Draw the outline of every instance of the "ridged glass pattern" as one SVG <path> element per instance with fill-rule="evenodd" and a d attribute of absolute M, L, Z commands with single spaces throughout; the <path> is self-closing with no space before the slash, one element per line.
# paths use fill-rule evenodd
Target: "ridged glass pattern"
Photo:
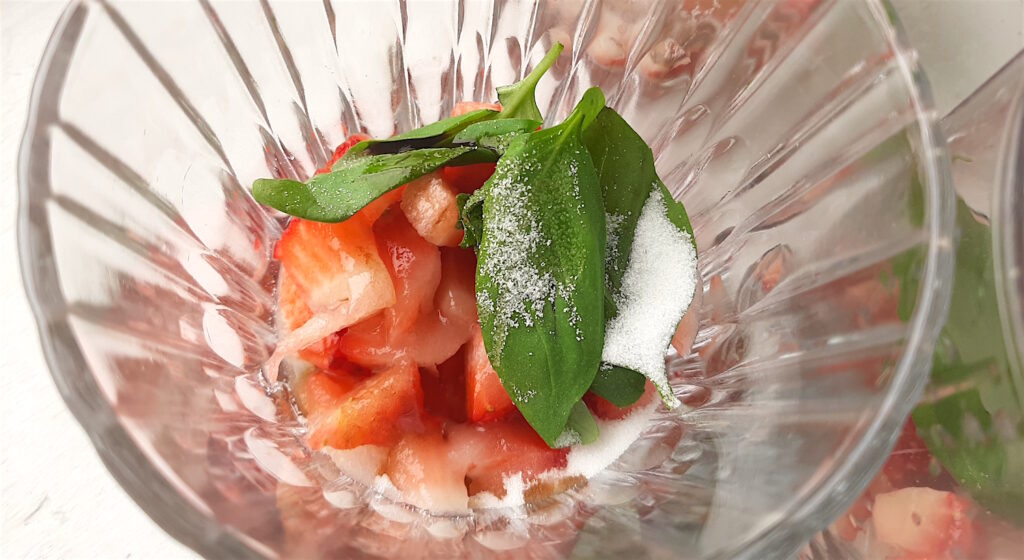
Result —
<path fill-rule="evenodd" d="M 21 258 L 49 364 L 60 390 L 119 483 L 170 533 L 208 557 L 724 558 L 788 556 L 854 499 L 882 462 L 925 379 L 933 341 L 949 298 L 952 216 L 948 172 L 923 80 L 881 2 L 871 0 L 675 0 L 209 2 L 86 2 L 69 5 L 41 65 L 21 161 Z M 381 138 L 444 117 L 458 100 L 494 100 L 494 87 L 520 79 L 556 39 L 566 52 L 538 88 L 538 103 L 549 117 L 562 118 L 586 88 L 596 85 L 655 149 L 659 173 L 693 218 L 704 284 L 699 334 L 690 356 L 672 356 L 667 364 L 683 409 L 660 413 L 626 455 L 589 483 L 529 509 L 439 519 L 388 501 L 346 479 L 326 457 L 310 452 L 286 391 L 268 391 L 257 373 L 275 343 L 273 247 L 285 220 L 254 202 L 247 187 L 260 176 L 308 178 L 348 134 L 359 131 Z M 901 293 L 901 273 L 919 278 L 917 293 Z M 893 297 L 905 303 L 899 314 L 884 311 Z"/>

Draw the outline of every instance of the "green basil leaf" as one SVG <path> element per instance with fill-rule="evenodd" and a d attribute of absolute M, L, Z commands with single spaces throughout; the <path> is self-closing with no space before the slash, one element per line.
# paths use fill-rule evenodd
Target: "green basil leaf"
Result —
<path fill-rule="evenodd" d="M 593 382 L 603 349 L 603 259 L 605 248 L 604 215 L 596 171 L 579 135 L 586 117 L 581 108 L 560 125 L 515 138 L 498 164 L 494 175 L 484 184 L 483 227 L 478 256 L 476 291 L 478 310 L 488 356 L 509 395 L 530 425 L 551 446 L 562 433 L 573 408 Z"/>
<path fill-rule="evenodd" d="M 666 205 L 666 212 L 668 220 L 682 232 L 686 233 L 695 252 L 697 251 L 697 247 L 695 238 L 690 220 L 683 204 L 673 198 L 670 192 L 664 184 L 658 179 L 658 186 Z"/>
<path fill-rule="evenodd" d="M 553 64 L 563 50 L 563 45 L 556 42 L 532 71 L 521 81 L 511 85 L 497 88 L 497 95 L 502 108 L 499 118 L 504 119 L 527 119 L 537 121 L 544 121 L 536 102 L 535 95 L 536 87 L 542 77 Z"/>
<path fill-rule="evenodd" d="M 552 447 L 561 448 L 580 444 L 587 445 L 596 441 L 599 435 L 599 428 L 593 416 L 583 401 L 578 401 L 572 408 L 564 430 Z"/>
<path fill-rule="evenodd" d="M 346 153 L 336 166 L 346 159 L 353 159 L 367 155 L 375 155 L 399 153 L 413 150 L 440 147 L 448 147 L 453 139 L 464 129 L 472 124 L 491 119 L 498 115 L 497 111 L 486 109 L 482 109 L 442 120 L 392 137 L 384 140 L 366 140 L 355 145 Z"/>
<path fill-rule="evenodd" d="M 623 278 L 629 266 L 636 226 L 645 205 L 655 189 L 660 193 L 668 220 L 693 241 L 692 228 L 683 206 L 674 200 L 656 173 L 652 151 L 626 121 L 611 108 L 604 108 L 584 133 L 584 142 L 598 171 L 606 215 L 608 240 L 605 267 L 605 322 L 610 325 L 618 315 L 618 302 L 621 296 Z M 591 390 L 617 406 L 623 407 L 635 403 L 644 392 L 646 376 L 619 363 L 604 362 L 600 369 Z M 674 404 L 674 398 L 668 398 L 668 387 L 659 387 L 665 400 Z M 675 326 L 671 332 L 666 333 L 666 348 Z"/>
<path fill-rule="evenodd" d="M 651 185 L 657 180 L 653 155 L 650 149 L 628 123 L 611 108 L 605 108 L 599 114 L 592 125 L 584 132 L 583 141 L 591 156 L 598 172 L 606 215 L 608 235 L 605 275 L 607 297 L 606 320 L 615 316 L 615 301 L 621 289 L 622 278 L 628 265 L 636 224 L 644 204 L 650 194 Z"/>
<path fill-rule="evenodd" d="M 603 363 L 599 369 L 589 390 L 620 408 L 625 408 L 637 402 L 646 390 L 646 376 L 630 369 Z"/>
<path fill-rule="evenodd" d="M 486 191 L 480 187 L 472 194 L 459 193 L 456 198 L 460 217 L 456 227 L 465 231 L 463 239 L 460 243 L 461 248 L 474 248 L 478 245 L 482 235 L 483 221 L 483 203 Z"/>
<path fill-rule="evenodd" d="M 601 89 L 595 86 L 587 89 L 574 109 L 573 114 L 578 115 L 582 120 L 581 129 L 584 133 L 594 124 L 601 113 L 606 109 L 612 110 L 605 106 L 606 100 Z"/>
<path fill-rule="evenodd" d="M 976 220 L 965 203 L 960 199 L 957 209 L 959 236 L 950 309 L 936 345 L 928 395 L 913 411 L 913 420 L 930 451 L 967 492 L 982 505 L 1008 519 L 1024 525 L 1024 397 L 1021 393 L 1024 383 L 1010 362 L 1001 320 L 990 226 Z M 916 298 L 918 279 L 908 282 L 915 289 L 904 292 L 912 305 Z M 894 273 L 905 279 L 912 271 L 894 265 Z"/>
<path fill-rule="evenodd" d="M 257 201 L 296 217 L 323 222 L 343 222 L 378 197 L 414 179 L 432 172 L 445 165 L 468 164 L 488 160 L 493 154 L 467 147 L 425 149 L 395 154 L 366 156 L 340 161 L 331 172 L 315 176 L 306 183 L 284 179 L 258 179 L 253 186 L 253 195 Z"/>
<path fill-rule="evenodd" d="M 474 145 L 491 150 L 499 154 L 504 153 L 512 139 L 517 136 L 535 131 L 542 123 L 538 121 L 527 119 L 499 119 L 475 123 L 467 127 L 457 134 L 451 142 L 455 145 Z"/>

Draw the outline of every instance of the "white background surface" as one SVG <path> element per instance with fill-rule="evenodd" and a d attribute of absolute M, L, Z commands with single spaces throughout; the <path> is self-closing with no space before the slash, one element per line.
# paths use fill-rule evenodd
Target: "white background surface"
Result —
<path fill-rule="evenodd" d="M 33 320 L 22 289 L 16 247 L 15 216 L 17 203 L 16 162 L 34 71 L 52 27 L 62 10 L 63 2 L 44 0 L 0 0 L 0 86 L 0 130 L 0 382 L 0 510 L 3 518 L 0 533 L 0 558 L 106 558 L 191 558 L 196 555 L 163 533 L 120 489 L 104 469 L 87 438 L 63 404 L 51 380 L 42 357 Z M 933 85 L 937 107 L 942 114 L 949 110 L 1024 46 L 1024 0 L 893 0 L 912 42 L 921 50 L 921 62 Z"/>

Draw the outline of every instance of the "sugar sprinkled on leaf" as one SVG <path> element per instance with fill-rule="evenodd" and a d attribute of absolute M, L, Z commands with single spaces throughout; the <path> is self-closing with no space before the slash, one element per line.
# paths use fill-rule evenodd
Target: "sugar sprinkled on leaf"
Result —
<path fill-rule="evenodd" d="M 680 319 L 691 303 L 697 283 L 696 255 L 689 235 L 675 227 L 668 219 L 665 203 L 659 190 L 654 190 L 646 202 L 638 221 L 628 267 L 623 278 L 622 288 L 616 302 L 619 310 L 619 314 L 608 323 L 602 355 L 603 361 L 642 373 L 655 384 L 664 402 L 672 408 L 680 403 L 671 391 L 665 370 L 665 357 L 671 338 Z"/>
<path fill-rule="evenodd" d="M 478 290 L 478 304 L 482 312 L 495 314 L 495 340 L 500 348 L 508 327 L 532 326 L 536 318 L 543 316 L 546 305 L 554 305 L 559 296 L 564 302 L 571 299 L 572 283 L 561 283 L 539 265 L 544 263 L 542 252 L 552 244 L 534 212 L 522 212 L 531 203 L 523 184 L 529 174 L 535 172 L 536 163 L 510 165 L 502 159 L 494 176 L 501 177 L 490 184 L 488 201 L 495 206 L 487 227 L 491 241 L 486 244 L 487 258 L 481 260 L 481 273 L 491 278 L 496 288 L 494 295 Z M 573 162 L 566 170 L 572 177 L 577 171 Z M 575 309 L 569 309 L 570 316 L 578 317 Z"/>

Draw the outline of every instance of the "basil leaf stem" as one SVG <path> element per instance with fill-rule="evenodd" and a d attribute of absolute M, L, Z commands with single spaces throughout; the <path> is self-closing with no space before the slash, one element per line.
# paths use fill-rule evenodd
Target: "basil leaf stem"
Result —
<path fill-rule="evenodd" d="M 543 75 L 551 68 L 563 49 L 563 44 L 555 42 L 543 58 L 523 80 L 514 84 L 497 88 L 497 95 L 502 108 L 500 119 L 527 119 L 537 121 L 544 121 L 536 102 L 535 95 L 536 87 Z"/>

